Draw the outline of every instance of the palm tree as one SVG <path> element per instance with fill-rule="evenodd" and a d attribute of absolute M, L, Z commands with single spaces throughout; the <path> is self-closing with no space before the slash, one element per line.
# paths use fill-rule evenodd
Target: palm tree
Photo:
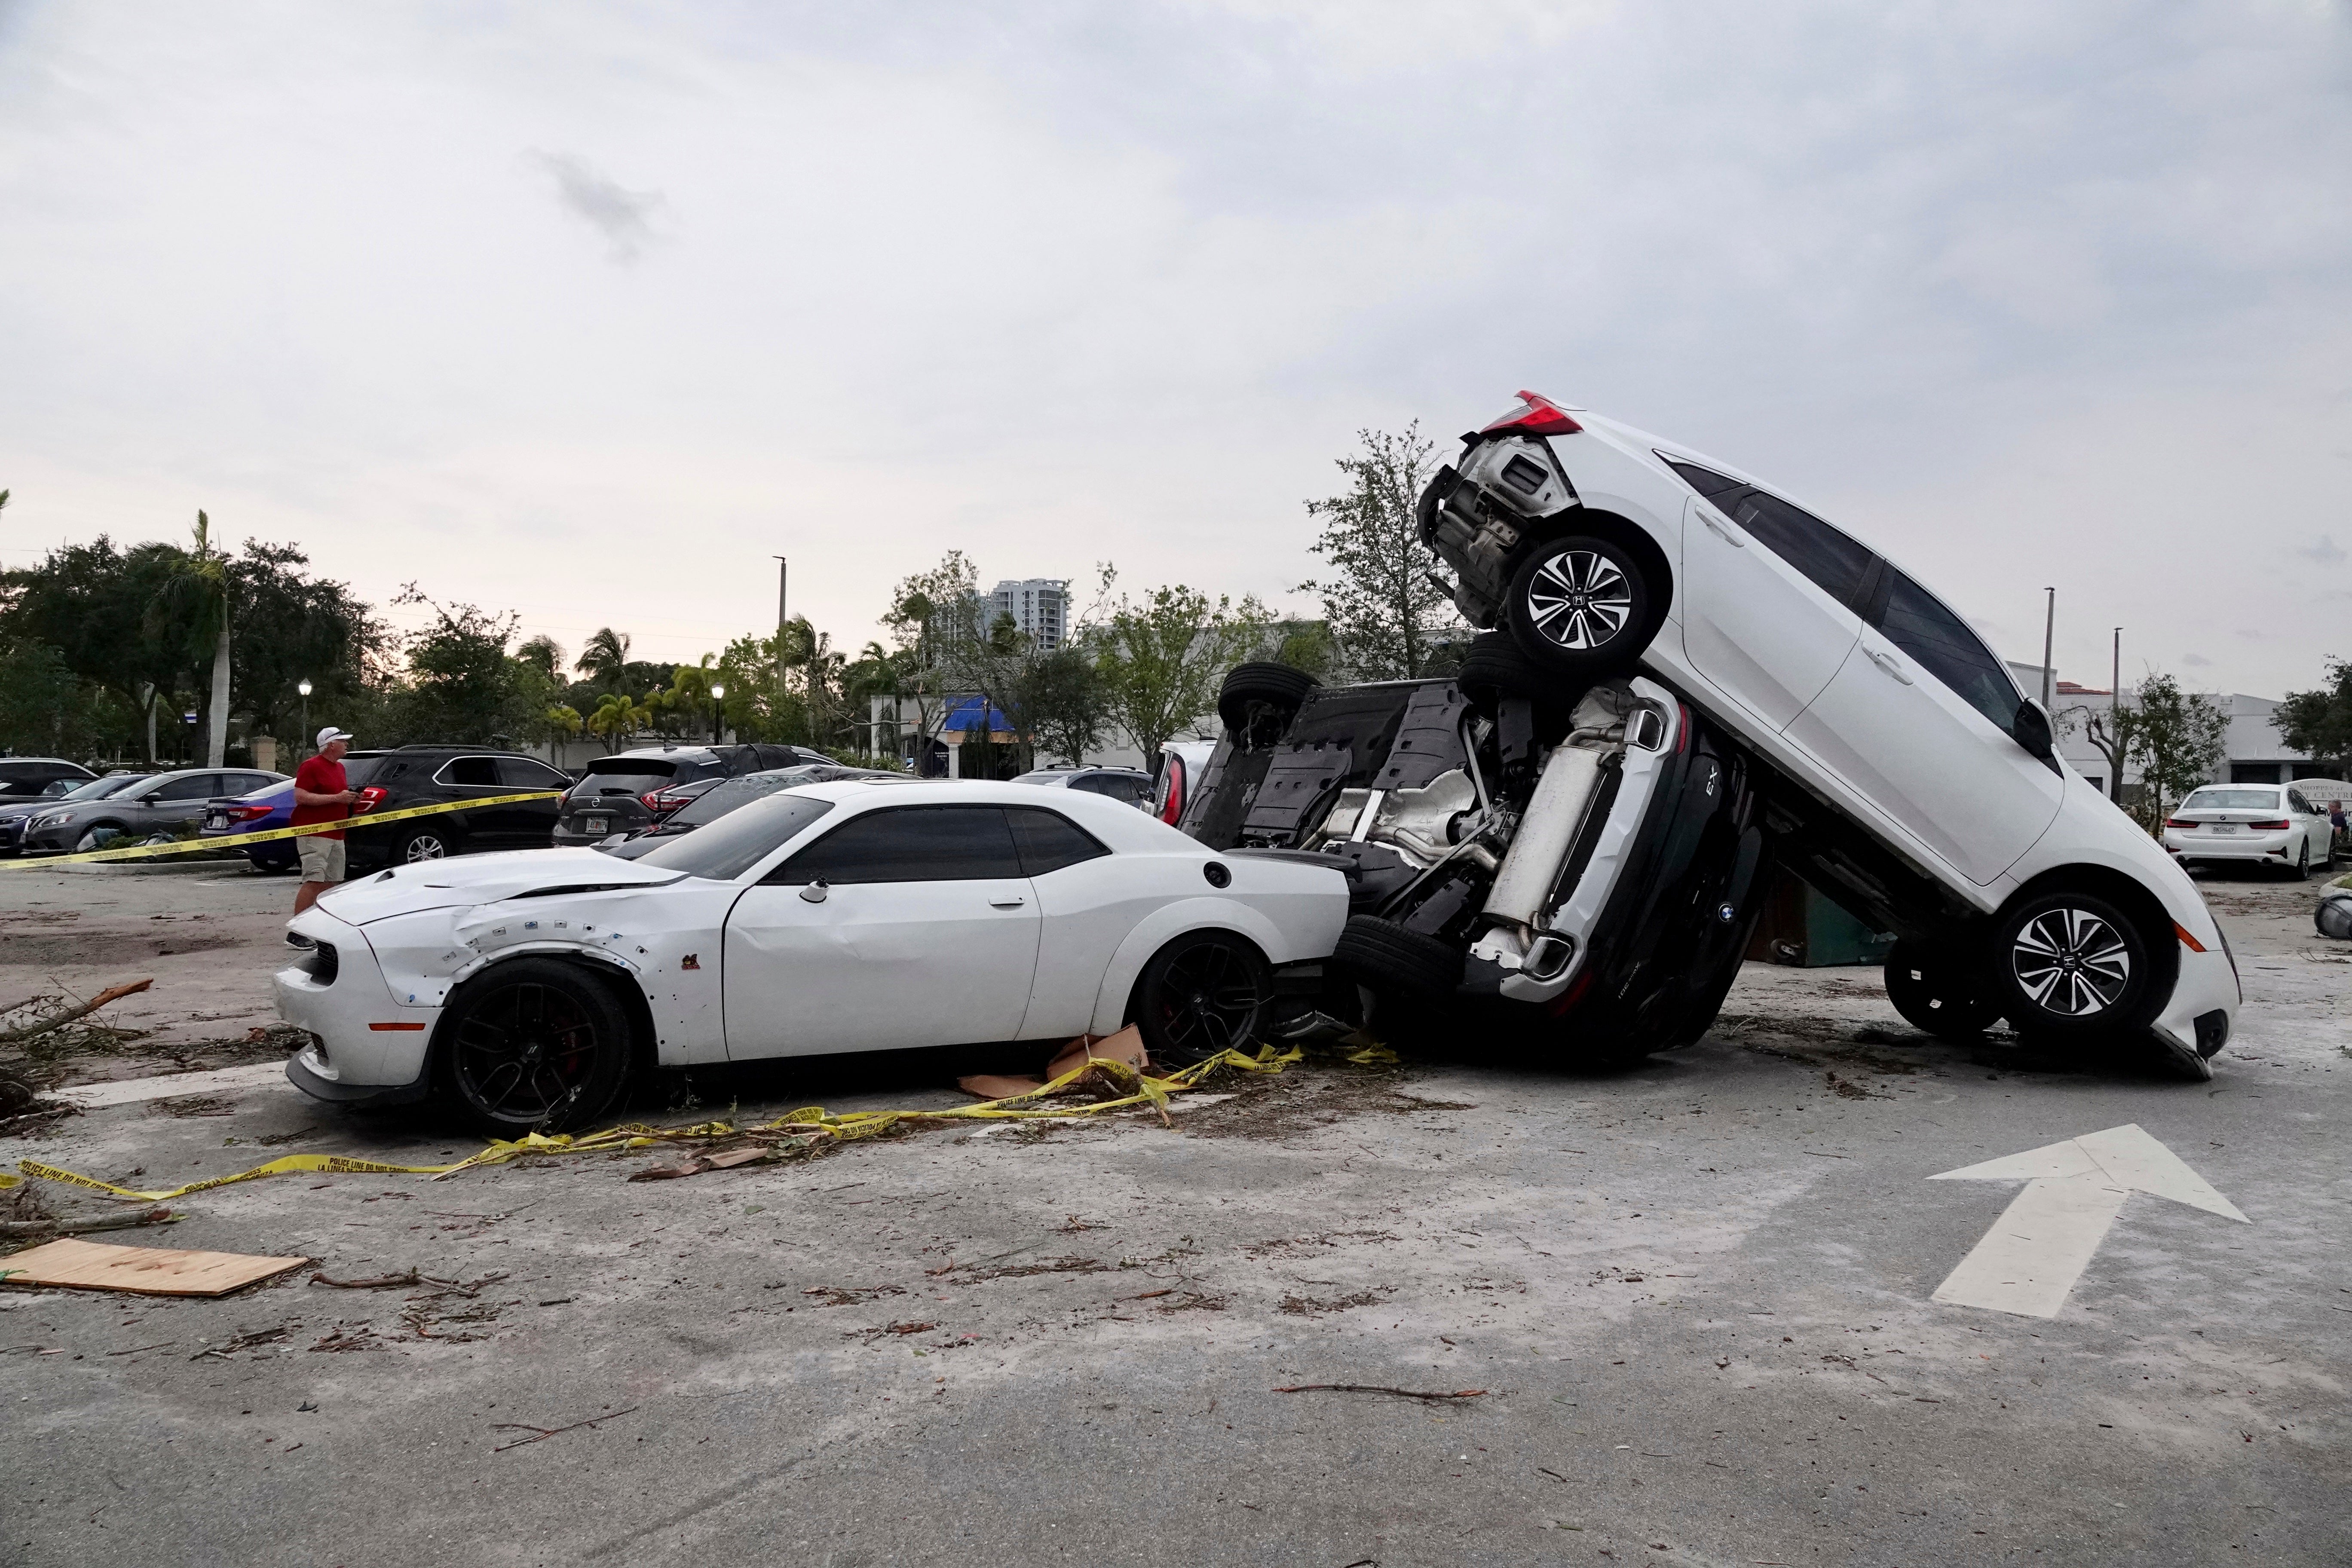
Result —
<path fill-rule="evenodd" d="M 598 683 L 609 686 L 616 683 L 623 678 L 631 647 L 631 637 L 608 626 L 598 630 L 588 638 L 572 668 Z"/>
<path fill-rule="evenodd" d="M 586 721 L 587 727 L 592 732 L 605 738 L 607 743 L 616 744 L 624 735 L 648 723 L 653 716 L 647 705 L 634 701 L 625 693 L 613 693 L 604 697 L 595 711 Z"/>
<path fill-rule="evenodd" d="M 192 653 L 200 658 L 208 645 L 212 658 L 205 766 L 217 768 L 224 764 L 230 698 L 231 652 L 231 585 L 226 555 L 210 546 L 208 516 L 200 509 L 194 530 L 194 552 L 176 552 L 161 594 L 150 611 L 151 622 L 166 618 L 180 620 L 188 627 Z"/>
<path fill-rule="evenodd" d="M 551 637 L 540 633 L 524 641 L 516 650 L 517 658 L 541 670 L 552 679 L 562 666 L 566 651 Z"/>

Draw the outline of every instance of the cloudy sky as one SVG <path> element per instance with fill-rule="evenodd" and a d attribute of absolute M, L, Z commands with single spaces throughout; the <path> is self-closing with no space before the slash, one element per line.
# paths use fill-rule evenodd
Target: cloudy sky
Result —
<path fill-rule="evenodd" d="M 1957 604 L 2011 658 L 2039 656 L 2042 586 L 2059 589 L 2061 674 L 2104 685 L 2109 626 L 2125 626 L 2126 676 L 2150 662 L 2209 687 L 2277 694 L 2352 652 L 2352 16 L 2346 0 L 1951 5 L 1121 0 L 1115 4 L 176 5 L 0 0 L 0 485 L 13 489 L 0 561 L 21 565 L 60 540 L 181 537 L 199 505 L 233 536 L 292 541 L 379 602 L 412 579 L 434 595 L 511 609 L 570 647 L 609 622 L 655 658 L 688 658 L 773 622 L 775 553 L 791 556 L 793 605 L 854 647 L 899 577 L 961 546 L 988 576 L 1084 576 L 1108 558 L 1131 586 L 1175 580 L 1305 607 L 1307 515 L 1360 426 L 1466 429 L 1530 386 L 1664 433 L 1769 479 L 1885 549 Z"/>

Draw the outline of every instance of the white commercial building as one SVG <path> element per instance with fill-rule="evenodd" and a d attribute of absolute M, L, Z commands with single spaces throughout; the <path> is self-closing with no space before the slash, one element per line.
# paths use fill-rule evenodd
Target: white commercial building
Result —
<path fill-rule="evenodd" d="M 1061 646 L 1068 632 L 1068 580 L 1033 579 L 998 582 L 990 597 L 990 620 L 1007 615 L 1039 651 L 1050 651 Z"/>

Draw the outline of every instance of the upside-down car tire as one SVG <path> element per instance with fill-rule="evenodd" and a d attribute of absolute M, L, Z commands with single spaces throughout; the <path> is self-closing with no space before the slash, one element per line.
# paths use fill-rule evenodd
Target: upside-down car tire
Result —
<path fill-rule="evenodd" d="M 1448 942 L 1376 916 L 1360 914 L 1349 917 L 1328 963 L 1378 995 L 1416 1002 L 1440 1001 L 1452 996 L 1462 980 L 1464 955 Z"/>
<path fill-rule="evenodd" d="M 1536 547 L 1515 571 L 1503 607 L 1503 624 L 1530 661 L 1554 676 L 1585 682 L 1631 669 L 1654 632 L 1654 591 L 1646 572 L 1630 550 L 1607 539 L 1579 535 L 1544 542 Z"/>
<path fill-rule="evenodd" d="M 528 956 L 497 964 L 459 987 L 450 999 L 436 1036 L 436 1075 L 442 1100 L 476 1131 L 508 1139 L 533 1131 L 554 1132 L 574 1130 L 607 1110 L 622 1089 L 631 1063 L 632 1032 L 629 1018 L 603 979 L 571 963 Z"/>
<path fill-rule="evenodd" d="M 1465 698 L 1480 711 L 1490 715 L 1499 699 L 1517 697 L 1538 700 L 1555 698 L 1561 692 L 1559 679 L 1525 654 L 1510 633 L 1488 630 L 1473 638 L 1454 678 Z"/>
<path fill-rule="evenodd" d="M 1290 666 L 1268 662 L 1251 662 L 1236 666 L 1224 679 L 1218 700 L 1218 714 L 1228 730 L 1238 732 L 1247 730 L 1255 717 L 1267 714 L 1286 723 L 1318 683 L 1315 677 Z"/>
<path fill-rule="evenodd" d="M 2001 1016 L 1998 1004 L 1988 994 L 1979 969 L 1960 954 L 1940 952 L 1911 941 L 1898 941 L 1886 955 L 1883 977 L 1889 1000 L 1905 1019 L 1923 1032 L 1944 1039 L 1961 1040 L 1974 1037 Z"/>
<path fill-rule="evenodd" d="M 2047 1045 L 2068 1047 L 2104 1044 L 2147 1024 L 2163 999 L 2157 987 L 2156 963 L 2148 938 L 2127 914 L 2106 900 L 2086 893 L 2058 891 L 2027 899 L 1997 921 L 1985 962 L 1992 1004 L 2023 1035 Z"/>

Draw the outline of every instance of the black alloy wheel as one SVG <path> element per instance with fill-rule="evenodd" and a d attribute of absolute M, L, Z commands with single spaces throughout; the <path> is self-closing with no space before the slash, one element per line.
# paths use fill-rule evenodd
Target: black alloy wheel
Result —
<path fill-rule="evenodd" d="M 1132 1016 L 1156 1067 L 1189 1067 L 1228 1048 L 1247 1050 L 1254 1043 L 1273 989 L 1270 966 L 1251 942 L 1226 931 L 1200 931 L 1174 940 L 1148 961 L 1137 983 Z"/>
<path fill-rule="evenodd" d="M 630 1032 L 627 1018 L 604 984 L 570 963 L 527 957 L 496 966 L 454 997 L 443 1027 L 442 1073 L 445 1094 L 469 1122 L 480 1131 L 509 1139 L 530 1131 L 569 1131 L 602 1113 L 613 1102 L 628 1071 Z"/>
<path fill-rule="evenodd" d="M 1993 1005 L 2021 1032 L 2070 1042 L 2111 1037 L 2146 1025 L 2151 1007 L 2154 962 L 2147 940 L 2134 921 L 2111 903 L 2088 894 L 2058 891 L 2024 900 L 1998 923 L 1988 957 Z"/>
<path fill-rule="evenodd" d="M 1885 960 L 1884 979 L 1889 1000 L 1905 1019 L 1923 1032 L 1944 1039 L 1959 1040 L 1976 1037 L 2000 1016 L 1998 1005 L 1986 994 L 1977 966 L 1963 954 L 1938 951 L 1927 944 L 1905 940 L 1896 942 Z"/>
<path fill-rule="evenodd" d="M 1590 679 L 1632 668 L 1654 629 L 1651 586 L 1643 567 L 1624 547 L 1595 536 L 1572 536 L 1538 544 L 1516 570 L 1504 606 L 1505 624 L 1520 648 L 1538 665 L 1559 675 Z"/>

